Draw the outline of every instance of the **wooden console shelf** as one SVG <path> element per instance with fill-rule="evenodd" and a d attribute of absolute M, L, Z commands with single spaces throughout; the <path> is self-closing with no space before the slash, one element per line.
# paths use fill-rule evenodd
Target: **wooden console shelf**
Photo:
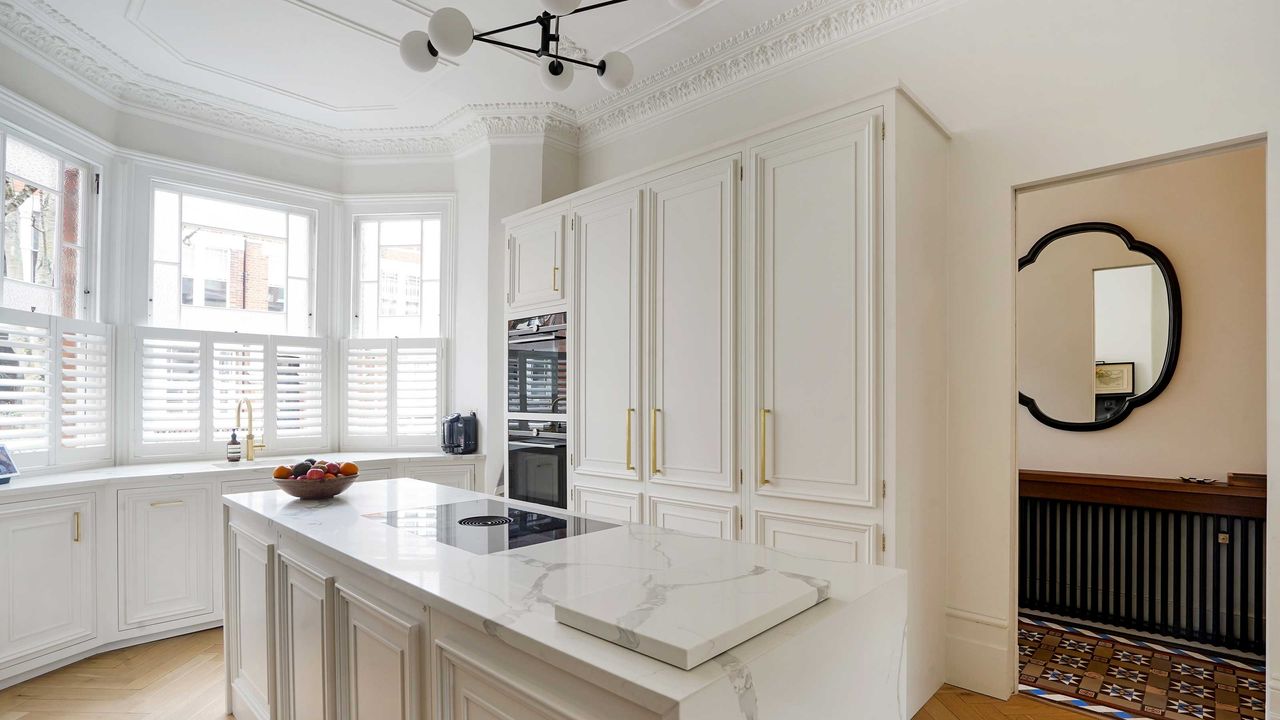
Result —
<path fill-rule="evenodd" d="M 1262 519 L 1266 517 L 1266 487 L 1258 487 L 1221 484 L 1203 485 L 1172 479 L 1030 470 L 1019 470 L 1019 496 L 1026 497 L 1202 513 Z"/>

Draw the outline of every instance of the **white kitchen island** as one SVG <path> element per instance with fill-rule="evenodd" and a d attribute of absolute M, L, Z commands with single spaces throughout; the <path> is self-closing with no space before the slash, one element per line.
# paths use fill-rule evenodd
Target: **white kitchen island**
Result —
<path fill-rule="evenodd" d="M 468 720 L 796 719 L 905 718 L 902 671 L 906 613 L 906 573 L 882 567 L 802 559 L 755 545 L 688 535 L 643 525 L 600 526 L 554 510 L 586 533 L 511 549 L 478 546 L 455 538 L 453 508 L 543 509 L 411 479 L 361 482 L 333 501 L 297 501 L 279 491 L 225 496 L 227 700 L 237 718 L 318 720 L 326 718 Z M 761 578 L 769 578 L 769 592 L 815 592 L 817 604 L 686 671 L 632 649 L 650 638 L 699 638 L 702 628 L 681 626 L 690 617 L 715 618 L 716 634 L 746 622 L 760 603 Z M 616 637 L 607 626 L 592 628 L 601 638 L 556 622 L 556 604 L 608 610 L 615 591 L 620 604 Z M 717 605 L 709 614 L 698 602 Z"/>

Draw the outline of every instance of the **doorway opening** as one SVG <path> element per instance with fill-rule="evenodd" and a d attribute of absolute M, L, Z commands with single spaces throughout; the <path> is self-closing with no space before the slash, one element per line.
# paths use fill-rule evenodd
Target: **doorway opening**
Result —
<path fill-rule="evenodd" d="M 1017 362 L 1020 406 L 1017 421 L 1018 505 L 1017 532 L 1019 691 L 1110 716 L 1166 718 L 1263 718 L 1265 706 L 1266 400 L 1266 143 L 1253 141 L 1019 189 L 1015 195 Z"/>

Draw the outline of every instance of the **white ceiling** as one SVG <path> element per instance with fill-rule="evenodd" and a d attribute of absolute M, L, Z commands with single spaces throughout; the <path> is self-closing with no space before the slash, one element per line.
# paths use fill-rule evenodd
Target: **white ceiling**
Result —
<path fill-rule="evenodd" d="M 86 48 L 115 70 L 169 89 L 219 97 L 339 129 L 361 129 L 432 125 L 464 105 L 554 100 L 575 108 L 605 95 L 589 70 L 580 73 L 571 89 L 563 94 L 545 90 L 538 81 L 533 57 L 478 43 L 454 65 L 421 75 L 404 67 L 395 44 L 408 29 L 425 29 L 431 11 L 442 4 L 434 0 L 38 0 L 24 3 L 34 11 L 52 10 L 88 36 Z M 640 78 L 790 7 L 792 0 L 709 0 L 698 10 L 683 14 L 664 0 L 636 0 L 563 19 L 562 32 L 592 59 L 609 50 L 624 49 L 633 55 Z M 537 0 L 453 0 L 480 31 L 531 19 L 541 10 Z M 536 27 L 506 34 L 499 38 L 525 45 L 537 45 Z"/>
<path fill-rule="evenodd" d="M 409 71 L 398 58 L 397 39 L 410 29 L 424 29 L 439 0 L 0 0 L 0 40 L 15 39 L 37 52 L 52 67 L 113 100 L 221 126 L 342 154 L 432 151 L 422 138 L 445 136 L 462 108 L 501 105 L 509 113 L 555 112 L 574 124 L 580 109 L 598 117 L 612 102 L 589 69 L 581 68 L 571 88 L 562 94 L 544 89 L 537 78 L 536 58 L 478 42 L 466 55 L 425 74 Z M 745 41 L 764 28 L 787 31 L 793 18 L 809 21 L 834 10 L 883 21 L 932 0 L 709 0 L 693 11 L 679 12 L 666 0 L 633 0 L 563 19 L 563 51 L 593 60 L 611 49 L 626 50 L 636 65 L 636 86 L 670 80 L 719 45 L 743 53 Z M 478 32 L 534 18 L 542 10 L 537 0 L 447 0 L 469 15 Z M 529 46 L 538 44 L 536 27 L 501 35 L 503 40 Z"/>

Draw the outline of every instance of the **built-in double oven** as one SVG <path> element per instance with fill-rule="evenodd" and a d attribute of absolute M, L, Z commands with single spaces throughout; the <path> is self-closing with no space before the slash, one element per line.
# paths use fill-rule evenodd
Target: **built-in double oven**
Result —
<path fill-rule="evenodd" d="M 566 314 L 562 312 L 508 321 L 507 385 L 508 457 L 507 497 L 566 509 L 568 504 L 567 477 L 567 442 L 568 434 L 567 395 L 567 331 Z"/>

